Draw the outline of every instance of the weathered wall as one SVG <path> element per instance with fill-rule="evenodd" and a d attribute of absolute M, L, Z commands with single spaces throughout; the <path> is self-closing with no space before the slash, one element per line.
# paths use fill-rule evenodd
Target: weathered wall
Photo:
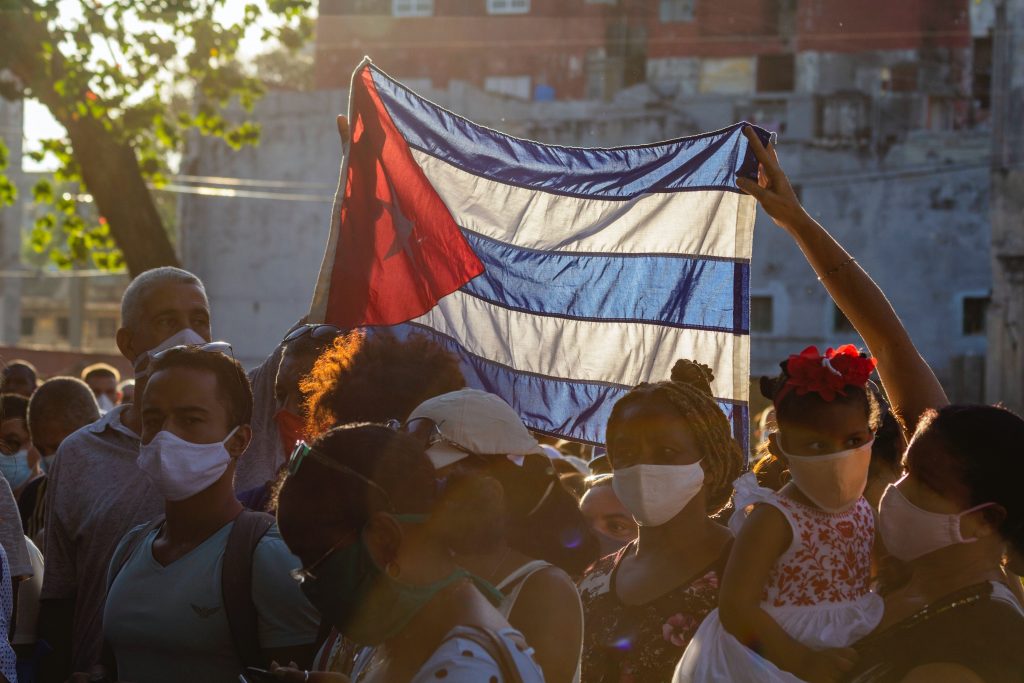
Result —
<path fill-rule="evenodd" d="M 6 172 L 18 187 L 19 199 L 11 206 L 0 208 L 0 271 L 10 271 L 20 268 L 19 260 L 23 211 L 23 198 L 30 190 L 21 173 L 23 107 L 20 101 L 11 102 L 0 97 L 0 137 L 9 150 L 9 165 Z M 17 340 L 20 329 L 20 296 L 21 286 L 19 278 L 0 275 L 0 343 L 14 344 Z"/>
<path fill-rule="evenodd" d="M 993 302 L 990 313 L 989 336 L 992 352 L 988 375 L 988 400 L 1001 401 L 1018 412 L 1024 412 L 1024 135 L 1021 122 L 1024 117 L 1024 35 L 1024 0 L 1005 0 L 997 5 L 995 48 L 993 52 L 993 118 L 992 173 L 993 199 L 991 207 L 992 235 Z"/>
<path fill-rule="evenodd" d="M 265 356 L 287 329 L 307 311 L 328 231 L 333 188 L 337 181 L 340 146 L 335 127 L 335 115 L 344 109 L 340 91 L 324 91 L 308 94 L 273 93 L 259 103 L 257 117 L 263 128 L 263 144 L 236 152 L 219 142 L 195 139 L 181 173 L 194 175 L 278 181 L 279 185 L 251 184 L 227 186 L 211 178 L 202 183 L 222 196 L 183 194 L 179 205 L 180 247 L 184 266 L 200 275 L 208 287 L 213 310 L 215 335 L 230 338 L 241 361 L 248 363 Z"/>

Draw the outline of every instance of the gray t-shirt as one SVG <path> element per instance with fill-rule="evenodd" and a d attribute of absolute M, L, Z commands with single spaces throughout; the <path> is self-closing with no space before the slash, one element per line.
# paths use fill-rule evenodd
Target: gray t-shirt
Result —
<path fill-rule="evenodd" d="M 121 415 L 127 406 L 118 406 L 99 419 L 66 438 L 57 451 L 47 488 L 47 521 L 45 529 L 45 570 L 41 599 L 75 599 L 72 651 L 72 671 L 85 671 L 100 658 L 102 646 L 102 611 L 106 593 L 107 570 L 115 548 L 128 530 L 163 513 L 164 500 L 136 464 L 140 443 L 139 436 L 121 423 Z"/>
<path fill-rule="evenodd" d="M 154 683 L 189 681 L 235 681 L 240 669 L 222 596 L 222 569 L 228 538 L 234 522 L 225 525 L 191 551 L 165 566 L 156 561 L 151 550 L 158 531 L 153 529 L 132 552 L 111 583 L 104 614 L 104 632 L 117 660 L 119 676 L 124 680 Z M 252 556 L 252 597 L 257 613 L 258 639 L 261 650 L 307 645 L 315 642 L 319 624 L 319 614 L 305 598 L 288 572 L 301 564 L 287 549 L 275 525 L 262 537 Z M 142 530 L 137 530 L 124 539 L 123 544 Z M 124 549 L 119 549 L 114 557 L 123 557 Z"/>
<path fill-rule="evenodd" d="M 34 572 L 24 534 L 18 505 L 9 484 L 5 478 L 0 477 L 0 542 L 6 551 L 11 576 L 33 577 Z"/>
<path fill-rule="evenodd" d="M 276 478 L 277 472 L 286 457 L 282 449 L 274 416 L 278 408 L 275 393 L 275 381 L 281 358 L 282 345 L 279 345 L 271 355 L 249 373 L 254 398 L 253 413 L 251 422 L 252 438 L 249 446 L 237 463 L 234 483 L 235 491 L 240 493 L 260 486 Z"/>

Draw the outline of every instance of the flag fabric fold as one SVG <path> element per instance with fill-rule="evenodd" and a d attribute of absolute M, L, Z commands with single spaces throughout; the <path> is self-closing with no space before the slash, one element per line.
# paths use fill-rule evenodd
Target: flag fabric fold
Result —
<path fill-rule="evenodd" d="M 507 399 L 532 430 L 601 445 L 611 405 L 637 383 L 667 379 L 676 358 L 693 358 L 714 370 L 713 392 L 743 446 L 747 444 L 749 368 L 749 281 L 755 201 L 735 188 L 736 174 L 756 178 L 757 163 L 742 133 L 742 123 L 715 132 L 647 145 L 600 149 L 553 146 L 515 138 L 470 122 L 416 95 L 366 60 L 353 73 L 349 116 L 352 139 L 343 167 L 330 237 L 310 317 L 344 326 L 388 326 L 398 335 L 423 332 L 459 356 L 468 383 Z M 771 134 L 753 127 L 765 143 Z"/>

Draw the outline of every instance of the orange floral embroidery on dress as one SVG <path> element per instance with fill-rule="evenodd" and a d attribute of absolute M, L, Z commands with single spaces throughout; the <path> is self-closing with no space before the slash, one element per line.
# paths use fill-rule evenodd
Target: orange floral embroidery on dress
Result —
<path fill-rule="evenodd" d="M 871 552 L 874 539 L 874 520 L 869 504 L 862 498 L 849 510 L 834 515 L 798 503 L 777 494 L 771 503 L 785 510 L 793 528 L 793 543 L 771 571 L 762 599 L 775 607 L 813 605 L 857 600 L 869 591 Z"/>

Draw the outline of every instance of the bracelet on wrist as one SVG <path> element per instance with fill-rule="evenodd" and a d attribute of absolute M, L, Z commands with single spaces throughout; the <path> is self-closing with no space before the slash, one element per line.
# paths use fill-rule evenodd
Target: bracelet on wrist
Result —
<path fill-rule="evenodd" d="M 855 257 L 849 257 L 836 266 L 817 278 L 820 282 L 831 276 L 837 273 L 851 263 L 856 261 Z"/>

